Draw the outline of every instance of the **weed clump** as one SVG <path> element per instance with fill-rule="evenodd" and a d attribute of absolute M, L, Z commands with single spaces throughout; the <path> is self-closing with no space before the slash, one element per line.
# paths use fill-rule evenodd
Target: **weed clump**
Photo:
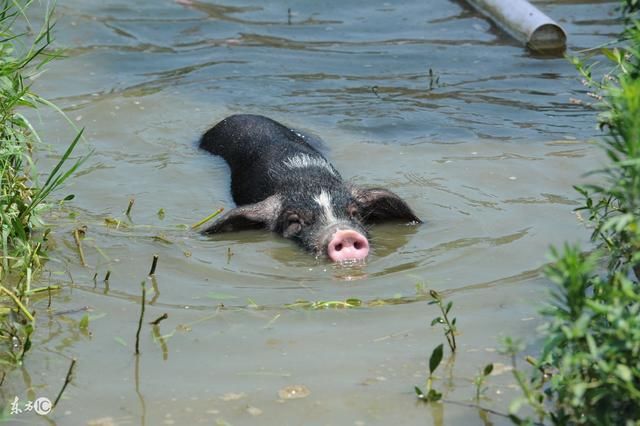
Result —
<path fill-rule="evenodd" d="M 33 149 L 42 142 L 33 127 L 21 112 L 26 108 L 34 109 L 44 105 L 53 106 L 49 102 L 32 92 L 29 82 L 40 72 L 47 63 L 59 55 L 50 49 L 53 23 L 51 10 L 47 11 L 42 28 L 37 34 L 30 36 L 28 32 L 16 33 L 15 28 L 19 26 L 29 26 L 25 10 L 32 1 L 0 0 L 0 363 L 11 365 L 20 364 L 31 345 L 30 337 L 34 330 L 34 318 L 29 309 L 29 297 L 39 290 L 32 288 L 32 280 L 39 270 L 44 258 L 49 230 L 44 227 L 43 214 L 50 206 L 46 199 L 80 166 L 84 158 L 77 160 L 66 170 L 62 170 L 79 140 L 82 132 L 77 135 L 44 183 L 39 185 L 32 155 Z M 72 199 L 72 194 L 64 200 Z"/>
<path fill-rule="evenodd" d="M 519 382 L 525 396 L 513 401 L 510 411 L 514 423 L 523 424 L 532 421 L 516 416 L 523 403 L 533 409 L 540 423 L 549 420 L 554 424 L 640 424 L 640 99 L 640 22 L 631 14 L 638 10 L 638 1 L 625 0 L 623 7 L 626 25 L 621 47 L 600 50 L 613 64 L 613 69 L 597 82 L 592 75 L 592 68 L 579 59 L 572 59 L 586 82 L 593 89 L 602 109 L 599 119 L 601 128 L 607 131 L 602 147 L 609 161 L 607 167 L 591 174 L 600 178 L 601 184 L 576 187 L 585 202 L 578 210 L 588 213 L 589 224 L 593 227 L 592 239 L 598 250 L 586 255 L 577 246 L 567 245 L 561 250 L 552 249 L 552 263 L 545 273 L 556 284 L 552 305 L 544 311 L 548 319 L 542 353 L 529 382 Z"/>

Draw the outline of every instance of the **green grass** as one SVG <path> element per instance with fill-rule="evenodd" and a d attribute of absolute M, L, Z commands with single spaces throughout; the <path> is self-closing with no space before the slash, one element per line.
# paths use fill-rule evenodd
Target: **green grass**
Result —
<path fill-rule="evenodd" d="M 57 108 L 44 99 L 33 93 L 29 83 L 36 74 L 41 73 L 47 63 L 59 56 L 51 49 L 53 22 L 51 9 L 46 12 L 41 30 L 36 35 L 25 32 L 16 33 L 16 28 L 26 28 L 31 27 L 26 15 L 26 9 L 32 1 L 0 0 L 0 364 L 13 365 L 21 363 L 31 344 L 30 337 L 34 329 L 34 318 L 29 309 L 29 296 L 39 289 L 32 289 L 32 283 L 46 257 L 47 237 L 50 231 L 44 226 L 43 215 L 51 206 L 47 201 L 52 193 L 64 183 L 76 170 L 86 157 L 74 162 L 64 171 L 63 166 L 68 163 L 72 152 L 81 138 L 80 131 L 42 185 L 38 185 L 38 176 L 32 156 L 33 150 L 42 144 L 38 134 L 22 113 L 25 109 L 35 109 L 42 106 Z"/>

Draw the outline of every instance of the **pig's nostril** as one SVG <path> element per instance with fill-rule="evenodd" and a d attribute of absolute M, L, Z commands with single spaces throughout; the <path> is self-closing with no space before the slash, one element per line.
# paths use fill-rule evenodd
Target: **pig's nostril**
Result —
<path fill-rule="evenodd" d="M 356 231 L 352 230 L 338 230 L 333 235 L 327 247 L 327 254 L 329 258 L 337 262 L 366 259 L 369 251 L 369 245 L 367 239 L 363 235 Z"/>

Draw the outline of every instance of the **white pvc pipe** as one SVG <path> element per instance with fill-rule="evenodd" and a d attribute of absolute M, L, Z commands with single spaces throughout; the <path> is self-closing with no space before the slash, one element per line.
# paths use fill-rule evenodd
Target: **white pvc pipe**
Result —
<path fill-rule="evenodd" d="M 525 0 L 468 0 L 466 1 L 483 14 L 488 16 L 502 28 L 517 39 L 535 50 L 545 51 L 550 50 L 564 50 L 566 46 L 566 35 L 563 29 L 549 17 Z"/>

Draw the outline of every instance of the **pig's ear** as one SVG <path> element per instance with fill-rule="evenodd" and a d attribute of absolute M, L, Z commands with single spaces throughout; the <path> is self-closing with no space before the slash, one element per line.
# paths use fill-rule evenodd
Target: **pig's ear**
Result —
<path fill-rule="evenodd" d="M 351 191 L 359 206 L 360 210 L 360 214 L 366 223 L 387 221 L 392 220 L 398 220 L 419 223 L 423 223 L 413 212 L 406 202 L 396 194 L 384 188 L 378 188 L 366 189 L 353 186 Z"/>
<path fill-rule="evenodd" d="M 234 208 L 229 211 L 209 227 L 201 232 L 208 234 L 243 230 L 250 229 L 258 229 L 262 228 L 273 229 L 282 207 L 280 196 L 274 195 L 259 202 Z"/>

